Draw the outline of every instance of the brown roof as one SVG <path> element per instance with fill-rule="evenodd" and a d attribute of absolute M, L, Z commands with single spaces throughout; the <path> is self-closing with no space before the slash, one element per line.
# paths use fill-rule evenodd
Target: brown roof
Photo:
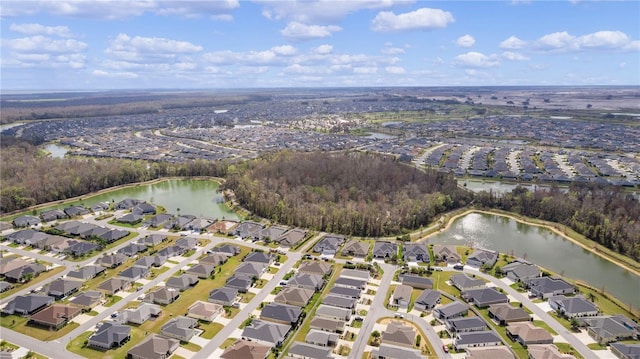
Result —
<path fill-rule="evenodd" d="M 553 339 L 552 335 L 544 329 L 533 326 L 530 322 L 518 322 L 516 323 L 512 323 L 507 326 L 507 332 L 512 334 L 514 336 L 518 336 L 526 342 L 534 341 L 549 340 Z"/>
<path fill-rule="evenodd" d="M 386 330 L 382 334 L 382 342 L 388 344 L 394 344 L 412 348 L 415 341 L 416 332 L 414 328 L 410 326 L 404 325 L 398 321 L 391 321 L 388 325 Z"/>
<path fill-rule="evenodd" d="M 229 347 L 222 353 L 221 358 L 226 359 L 264 359 L 269 353 L 272 347 L 265 345 L 256 343 L 244 340 L 238 340 Z"/>
<path fill-rule="evenodd" d="M 222 310 L 222 306 L 218 304 L 200 301 L 196 301 L 195 303 L 191 305 L 188 309 L 188 314 L 193 314 L 204 317 L 208 317 L 214 314 L 218 313 Z"/>
<path fill-rule="evenodd" d="M 30 319 L 36 322 L 47 325 L 56 327 L 65 322 L 75 317 L 81 312 L 80 308 L 73 306 L 58 304 L 54 304 L 32 315 Z"/>
<path fill-rule="evenodd" d="M 513 353 L 506 347 L 502 346 L 497 347 L 471 348 L 466 348 L 467 355 L 465 359 L 514 359 L 515 357 Z"/>

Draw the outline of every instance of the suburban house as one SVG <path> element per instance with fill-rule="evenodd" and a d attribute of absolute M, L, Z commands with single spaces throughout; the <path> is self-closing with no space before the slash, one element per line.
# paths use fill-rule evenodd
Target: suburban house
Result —
<path fill-rule="evenodd" d="M 30 294 L 25 296 L 21 295 L 15 297 L 2 308 L 2 313 L 10 315 L 16 314 L 14 315 L 28 316 L 54 303 L 54 298 L 49 296 L 43 295 Z"/>
<path fill-rule="evenodd" d="M 610 346 L 612 352 L 617 358 L 624 359 L 636 359 L 640 357 L 640 344 L 613 343 Z"/>
<path fill-rule="evenodd" d="M 423 277 L 415 275 L 401 275 L 399 279 L 403 285 L 407 285 L 417 289 L 431 289 L 433 286 L 433 280 L 430 278 Z"/>
<path fill-rule="evenodd" d="M 0 281 L 0 293 L 2 293 L 11 289 L 12 287 L 11 283 L 6 282 L 4 281 Z"/>
<path fill-rule="evenodd" d="M 293 277 L 288 280 L 288 286 L 309 289 L 316 291 L 319 291 L 324 285 L 324 280 L 323 276 L 305 273 L 297 272 Z"/>
<path fill-rule="evenodd" d="M 294 287 L 285 287 L 282 291 L 278 293 L 274 299 L 274 302 L 279 303 L 293 305 L 297 306 L 302 307 L 306 306 L 313 295 L 315 291 L 311 289 L 300 288 Z"/>
<path fill-rule="evenodd" d="M 146 267 L 136 266 L 132 266 L 118 273 L 118 276 L 127 280 L 134 282 L 140 279 L 146 278 L 149 274 L 149 269 Z"/>
<path fill-rule="evenodd" d="M 505 346 L 496 346 L 492 347 L 484 347 L 466 348 L 466 354 L 465 359 L 516 359 L 515 355 L 512 353 L 510 349 Z M 547 359 L 555 359 L 557 358 L 548 357 Z"/>
<path fill-rule="evenodd" d="M 191 221 L 184 226 L 184 229 L 193 231 L 198 232 L 202 232 L 206 230 L 206 228 L 207 228 L 215 222 L 215 219 L 211 218 L 207 218 L 199 217 L 201 218 L 196 218 Z"/>
<path fill-rule="evenodd" d="M 25 265 L 6 272 L 4 276 L 7 281 L 15 283 L 22 283 L 27 282 L 31 279 L 37 277 L 38 275 L 46 270 L 45 266 L 39 263 L 29 263 Z"/>
<path fill-rule="evenodd" d="M 371 276 L 370 272 L 366 270 L 362 270 L 350 269 L 343 268 L 343 269 L 340 274 L 341 279 L 342 278 L 350 278 L 368 281 L 370 280 Z"/>
<path fill-rule="evenodd" d="M 234 231 L 233 230 L 233 235 L 240 237 L 243 239 L 247 239 L 256 240 L 259 233 L 264 227 L 262 224 L 256 222 L 248 221 L 244 221 L 236 227 Z"/>
<path fill-rule="evenodd" d="M 181 341 L 189 341 L 195 334 L 195 328 L 198 324 L 198 321 L 196 319 L 183 316 L 179 316 L 170 320 L 161 327 L 161 334 L 168 337 L 177 339 Z"/>
<path fill-rule="evenodd" d="M 323 304 L 322 304 L 317 307 L 315 314 L 317 317 L 321 317 L 334 320 L 345 321 L 345 322 L 350 320 L 352 313 L 351 309 L 335 307 Z"/>
<path fill-rule="evenodd" d="M 575 294 L 576 290 L 576 287 L 560 277 L 551 277 L 543 276 L 545 277 L 534 278 L 525 280 L 524 282 L 526 286 L 530 291 L 530 296 L 545 299 L 547 299 L 553 296 L 564 294 Z"/>
<path fill-rule="evenodd" d="M 255 239 L 259 241 L 264 241 L 268 240 L 273 242 L 282 235 L 289 229 L 281 226 L 274 226 L 276 225 L 261 229 L 255 236 Z"/>
<path fill-rule="evenodd" d="M 144 218 L 143 214 L 134 212 L 130 212 L 119 217 L 116 220 L 121 223 L 134 224 L 141 222 Z"/>
<path fill-rule="evenodd" d="M 375 348 L 371 352 L 371 359 L 387 359 L 391 358 L 414 359 L 420 359 L 424 358 L 419 350 L 411 349 L 390 344 L 382 343 L 379 347 Z"/>
<path fill-rule="evenodd" d="M 537 278 L 541 276 L 541 271 L 537 266 L 530 262 L 526 261 L 522 259 L 516 259 L 516 260 L 502 267 L 501 271 L 510 279 L 516 282 L 523 281 L 529 279 Z"/>
<path fill-rule="evenodd" d="M 397 285 L 395 288 L 393 293 L 391 297 L 389 305 L 395 307 L 402 309 L 407 309 L 410 304 L 412 291 L 412 287 L 405 285 Z"/>
<path fill-rule="evenodd" d="M 551 344 L 541 344 L 539 345 L 531 345 L 527 347 L 530 359 L 576 359 L 573 355 L 561 353 L 555 345 Z"/>
<path fill-rule="evenodd" d="M 200 320 L 211 322 L 220 314 L 224 313 L 223 307 L 219 304 L 200 301 L 197 301 L 188 308 L 187 316 Z"/>
<path fill-rule="evenodd" d="M 108 295 L 113 295 L 119 291 L 128 289 L 131 285 L 131 281 L 119 278 L 110 278 L 102 282 L 96 289 Z"/>
<path fill-rule="evenodd" d="M 225 254 L 219 253 L 212 253 L 200 259 L 199 262 L 201 264 L 207 265 L 215 267 L 219 266 L 227 262 L 229 256 Z"/>
<path fill-rule="evenodd" d="M 442 261 L 448 263 L 457 263 L 461 262 L 461 256 L 457 252 L 455 245 L 433 245 L 433 251 L 435 260 Z"/>
<path fill-rule="evenodd" d="M 440 292 L 435 290 L 425 289 L 421 293 L 416 300 L 414 304 L 414 309 L 422 311 L 432 311 L 436 305 L 440 303 Z"/>
<path fill-rule="evenodd" d="M 143 238 L 138 240 L 138 243 L 151 247 L 160 244 L 168 239 L 167 235 L 161 234 L 153 234 L 146 236 Z M 161 216 L 163 215 L 159 215 L 157 216 Z"/>
<path fill-rule="evenodd" d="M 398 246 L 396 243 L 381 241 L 377 241 L 374 243 L 373 254 L 373 258 L 378 259 L 390 259 L 398 255 Z"/>
<path fill-rule="evenodd" d="M 173 288 L 167 288 L 165 285 L 151 292 L 145 296 L 144 301 L 148 303 L 153 303 L 163 305 L 167 305 L 174 302 L 179 296 L 179 291 Z"/>
<path fill-rule="evenodd" d="M 467 274 L 455 274 L 450 276 L 450 281 L 451 285 L 462 291 L 485 288 L 485 284 L 484 280 L 477 278 L 479 279 L 469 277 Z"/>
<path fill-rule="evenodd" d="M 225 306 L 231 306 L 235 302 L 238 295 L 238 290 L 233 288 L 225 287 L 220 288 L 216 288 L 212 290 L 209 294 L 208 302 L 210 302 L 219 304 Z"/>
<path fill-rule="evenodd" d="M 275 243 L 276 242 L 283 246 L 289 247 L 293 247 L 302 242 L 306 236 L 307 232 L 304 230 L 295 228 L 297 229 L 291 229 L 275 239 Z"/>
<path fill-rule="evenodd" d="M 226 243 L 214 248 L 213 249 L 213 253 L 219 253 L 230 256 L 234 256 L 241 253 L 240 247 L 239 247 L 235 245 L 227 244 Z"/>
<path fill-rule="evenodd" d="M 484 331 L 480 332 L 458 333 L 454 341 L 454 346 L 457 351 L 472 347 L 478 347 L 495 346 L 502 345 L 502 340 L 495 332 L 491 331 Z"/>
<path fill-rule="evenodd" d="M 105 255 L 99 258 L 95 261 L 95 264 L 103 267 L 110 268 L 114 268 L 118 266 L 128 259 L 128 257 L 123 254 L 119 253 L 115 253 L 117 254 L 109 255 Z"/>
<path fill-rule="evenodd" d="M 334 285 L 342 287 L 353 288 L 361 290 L 365 290 L 367 283 L 367 281 L 356 279 L 351 278 L 339 277 L 334 281 Z"/>
<path fill-rule="evenodd" d="M 105 322 L 88 338 L 88 346 L 96 349 L 105 351 L 116 347 L 120 347 L 130 339 L 130 335 L 131 327 L 111 322 Z"/>
<path fill-rule="evenodd" d="M 132 209 L 132 213 L 135 213 L 143 215 L 149 215 L 156 214 L 157 208 L 157 206 L 151 203 L 145 202 L 144 202 L 136 204 Z"/>
<path fill-rule="evenodd" d="M 211 265 L 203 264 L 196 264 L 192 266 L 185 270 L 185 273 L 195 276 L 199 278 L 204 279 L 210 278 L 215 268 Z"/>
<path fill-rule="evenodd" d="M 359 299 L 361 296 L 361 290 L 351 288 L 341 287 L 337 287 L 333 286 L 329 291 L 329 295 L 330 294 L 338 296 L 343 296 L 349 298 L 354 298 Z"/>
<path fill-rule="evenodd" d="M 81 314 L 82 310 L 75 306 L 59 304 L 53 304 L 31 315 L 29 319 L 29 323 L 35 324 L 46 327 L 52 330 L 58 330 L 64 326 L 72 319 L 78 315 Z"/>
<path fill-rule="evenodd" d="M 50 210 L 40 212 L 40 217 L 44 222 L 48 222 L 55 221 L 55 220 L 67 218 L 67 215 L 63 210 L 59 209 L 54 209 Z"/>
<path fill-rule="evenodd" d="M 413 348 L 415 342 L 416 332 L 414 328 L 410 326 L 405 325 L 398 321 L 391 321 L 386 328 L 382 333 L 381 338 L 381 342 L 387 344 L 396 345 L 409 348 Z"/>
<path fill-rule="evenodd" d="M 82 292 L 69 301 L 70 303 L 75 305 L 81 308 L 83 312 L 87 312 L 91 310 L 96 306 L 104 302 L 105 298 L 104 294 L 100 292 L 96 291 L 85 291 L 87 292 Z"/>
<path fill-rule="evenodd" d="M 331 347 L 322 346 L 306 343 L 298 342 L 294 342 L 288 351 L 288 355 L 293 358 L 308 359 L 306 358 L 319 359 L 330 359 L 334 358 Z"/>
<path fill-rule="evenodd" d="M 332 272 L 332 268 L 331 264 L 320 261 L 303 261 L 298 268 L 298 272 L 311 274 L 323 276 L 328 275 Z M 341 274 L 340 278 L 344 278 Z"/>
<path fill-rule="evenodd" d="M 135 243 L 129 243 L 129 244 L 123 247 L 116 252 L 119 253 L 128 257 L 132 257 L 140 253 L 147 251 L 148 247 L 146 245 Z"/>
<path fill-rule="evenodd" d="M 354 309 L 357 303 L 357 299 L 339 296 L 332 295 L 328 295 L 322 298 L 322 303 L 331 306 L 341 308 Z"/>
<path fill-rule="evenodd" d="M 237 290 L 242 293 L 246 293 L 252 287 L 256 277 L 248 274 L 242 273 L 234 273 L 231 277 L 227 278 L 225 285 L 226 287 L 238 289 Z"/>
<path fill-rule="evenodd" d="M 260 319 L 266 320 L 278 323 L 290 325 L 296 324 L 299 318 L 302 313 L 302 309 L 296 306 L 278 303 L 269 303 L 262 308 L 260 315 Z"/>
<path fill-rule="evenodd" d="M 306 343 L 315 345 L 323 347 L 335 347 L 337 344 L 340 337 L 337 333 L 333 333 L 325 331 L 314 329 L 310 329 L 305 339 Z"/>
<path fill-rule="evenodd" d="M 148 320 L 152 318 L 156 318 L 161 315 L 162 311 L 161 307 L 157 305 L 148 303 L 141 303 L 137 308 L 133 308 L 125 309 L 122 313 L 123 322 L 128 322 L 136 324 L 142 324 Z"/>
<path fill-rule="evenodd" d="M 190 222 L 197 217 L 190 215 L 181 215 L 175 217 L 164 223 L 164 228 L 168 229 L 172 229 L 181 230 Z"/>
<path fill-rule="evenodd" d="M 231 346 L 227 347 L 220 357 L 223 359 L 265 359 L 271 351 L 271 346 L 257 343 L 251 341 L 238 339 Z"/>
<path fill-rule="evenodd" d="M 352 239 L 347 242 L 343 248 L 341 253 L 345 256 L 358 257 L 363 258 L 367 256 L 369 249 L 370 245 L 368 242 L 364 242 Z"/>
<path fill-rule="evenodd" d="M 237 221 L 229 220 L 218 220 L 209 226 L 206 230 L 211 233 L 218 233 L 227 235 L 233 227 L 237 226 L 238 222 Z"/>
<path fill-rule="evenodd" d="M 515 307 L 507 303 L 500 304 L 495 304 L 489 306 L 488 314 L 490 318 L 494 320 L 500 325 L 506 325 L 509 323 L 517 322 L 530 321 L 531 317 L 525 310 L 519 307 Z"/>
<path fill-rule="evenodd" d="M 491 288 L 473 289 L 464 291 L 460 294 L 464 300 L 475 305 L 479 308 L 484 308 L 494 304 L 504 303 L 508 303 L 509 300 L 507 296 L 493 287 L 489 287 Z"/>
<path fill-rule="evenodd" d="M 272 264 L 274 260 L 273 255 L 263 252 L 254 251 L 246 255 L 244 259 L 243 258 L 243 262 L 250 262 L 263 264 L 268 266 Z"/>
<path fill-rule="evenodd" d="M 533 326 L 530 322 L 516 322 L 508 325 L 506 329 L 506 334 L 511 340 L 516 341 L 523 345 L 525 348 L 529 345 L 536 344 L 553 344 L 553 336 L 544 329 Z"/>
<path fill-rule="evenodd" d="M 461 317 L 467 314 L 469 309 L 467 305 L 457 301 L 449 303 L 435 309 L 434 309 L 433 313 L 434 317 L 442 321 L 457 317 Z"/>
<path fill-rule="evenodd" d="M 15 269 L 25 266 L 29 264 L 26 260 L 20 257 L 11 257 L 7 258 L 0 258 L 0 275 L 4 276 L 6 273 Z"/>
<path fill-rule="evenodd" d="M 472 317 L 467 317 L 453 318 L 445 321 L 445 325 L 448 332 L 453 336 L 455 336 L 455 333 L 463 333 L 470 332 L 483 331 L 487 329 L 487 325 L 483 319 L 479 317 L 476 316 Z"/>
<path fill-rule="evenodd" d="M 168 287 L 179 291 L 183 291 L 192 287 L 199 283 L 199 277 L 189 274 L 183 274 L 177 277 L 172 277 L 167 280 L 166 285 Z"/>
<path fill-rule="evenodd" d="M 332 256 L 336 254 L 338 249 L 345 241 L 345 237 L 341 235 L 326 235 L 313 247 L 313 251 L 322 255 L 327 256 Z"/>
<path fill-rule="evenodd" d="M 41 223 L 41 222 L 40 218 L 30 215 L 23 215 L 15 218 L 12 222 L 14 226 L 15 227 L 22 228 L 27 227 L 36 226 Z"/>
<path fill-rule="evenodd" d="M 79 290 L 83 283 L 79 281 L 60 278 L 58 278 L 46 286 L 47 294 L 55 298 L 55 300 L 60 300 L 65 298 Z"/>
<path fill-rule="evenodd" d="M 470 255 L 469 255 L 466 261 L 466 265 L 468 265 L 479 268 L 484 266 L 487 267 L 493 267 L 497 261 L 499 253 L 495 251 L 491 251 L 482 249 L 477 249 Z"/>
<path fill-rule="evenodd" d="M 139 344 L 130 349 L 127 353 L 127 359 L 168 359 L 180 345 L 180 341 L 175 339 L 165 337 L 155 334 L 153 334 L 146 338 Z"/>
<path fill-rule="evenodd" d="M 131 209 L 137 205 L 144 202 L 144 201 L 137 199 L 130 198 L 126 198 L 115 204 L 114 209 L 115 210 L 126 210 Z"/>
<path fill-rule="evenodd" d="M 235 269 L 234 273 L 239 274 L 245 274 L 251 277 L 258 278 L 264 274 L 268 266 L 267 264 L 255 262 L 243 262 Z"/>
<path fill-rule="evenodd" d="M 310 324 L 310 328 L 324 331 L 340 333 L 344 333 L 346 323 L 344 321 L 336 320 L 320 317 L 313 317 Z"/>
<path fill-rule="evenodd" d="M 581 320 L 587 327 L 587 331 L 590 336 L 599 343 L 603 344 L 636 337 L 640 334 L 640 327 L 637 323 L 623 315 L 616 315 L 612 316 L 602 316 L 581 318 Z"/>
<path fill-rule="evenodd" d="M 100 249 L 100 246 L 97 244 L 83 241 L 75 240 L 68 241 L 69 245 L 64 251 L 64 253 L 70 255 L 74 257 L 81 257 L 89 254 L 92 252 Z"/>
<path fill-rule="evenodd" d="M 71 206 L 64 208 L 64 213 L 70 218 L 78 216 L 82 216 L 90 213 L 89 209 L 79 205 L 74 205 L 76 206 Z"/>
<path fill-rule="evenodd" d="M 5 236 L 5 238 L 16 244 L 23 245 L 30 245 L 28 246 L 36 245 L 40 242 L 44 240 L 48 237 L 48 234 L 31 229 L 26 229 L 14 232 Z"/>
<path fill-rule="evenodd" d="M 549 298 L 548 302 L 551 308 L 567 318 L 594 316 L 598 315 L 599 310 L 597 306 L 580 295 L 572 297 L 567 297 L 563 295 L 558 295 Z"/>
<path fill-rule="evenodd" d="M 276 346 L 280 346 L 284 341 L 292 326 L 257 319 L 253 319 L 250 324 L 243 329 L 241 336 L 242 339 L 247 340 L 261 344 L 268 345 L 271 347 Z"/>
<path fill-rule="evenodd" d="M 143 225 L 150 227 L 159 227 L 164 223 L 172 219 L 173 215 L 166 213 L 162 213 L 154 216 L 148 219 L 143 222 Z M 150 244 L 144 243 L 148 245 L 154 245 L 159 243 L 152 243 L 155 241 L 155 237 L 149 240 Z M 166 240 L 166 235 L 165 238 Z M 147 238 L 149 237 L 144 237 Z"/>
<path fill-rule="evenodd" d="M 430 255 L 427 247 L 425 243 L 407 243 L 402 245 L 403 249 L 403 258 L 405 262 L 421 262 L 426 263 L 430 262 Z"/>

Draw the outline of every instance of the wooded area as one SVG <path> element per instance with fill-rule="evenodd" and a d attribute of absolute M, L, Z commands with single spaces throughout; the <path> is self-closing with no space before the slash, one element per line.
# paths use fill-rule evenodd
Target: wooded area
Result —
<path fill-rule="evenodd" d="M 271 155 L 241 165 L 229 175 L 223 188 L 233 190 L 239 203 L 255 214 L 284 224 L 349 235 L 376 237 L 401 234 L 429 223 L 441 213 L 464 206 L 472 200 L 472 194 L 458 187 L 452 175 L 439 173 L 434 170 L 424 172 L 405 164 L 398 163 L 391 157 L 356 152 L 342 153 L 295 153 L 285 152 Z"/>
<path fill-rule="evenodd" d="M 621 187 L 611 186 L 592 183 L 574 182 L 569 187 L 568 192 L 563 192 L 555 186 L 548 190 L 540 190 L 530 191 L 523 187 L 517 187 L 511 192 L 501 195 L 491 192 L 484 191 L 475 194 L 476 204 L 485 208 L 495 208 L 566 225 L 588 238 L 613 250 L 636 260 L 640 260 L 640 202 Z"/>

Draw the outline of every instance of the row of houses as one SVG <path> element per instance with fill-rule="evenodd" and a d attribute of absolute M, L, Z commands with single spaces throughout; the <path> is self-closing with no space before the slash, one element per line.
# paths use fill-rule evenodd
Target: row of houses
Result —
<path fill-rule="evenodd" d="M 274 225 L 267 227 L 260 223 L 252 221 L 244 221 L 237 226 L 233 230 L 231 234 L 241 238 L 244 240 L 249 240 L 253 242 L 261 241 L 277 243 L 282 246 L 289 247 L 293 247 L 303 242 L 307 235 L 307 231 L 297 228 L 290 229 L 285 227 Z"/>

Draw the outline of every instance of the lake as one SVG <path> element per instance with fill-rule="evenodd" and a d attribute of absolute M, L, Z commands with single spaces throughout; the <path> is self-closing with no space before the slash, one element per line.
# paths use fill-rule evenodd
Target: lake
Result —
<path fill-rule="evenodd" d="M 596 255 L 576 244 L 545 228 L 521 223 L 507 217 L 480 213 L 471 213 L 455 220 L 449 229 L 439 233 L 429 238 L 428 243 L 441 244 L 467 245 L 489 249 L 522 257 L 538 265 L 568 278 L 584 282 L 598 289 L 604 289 L 620 300 L 627 304 L 631 304 L 636 308 L 640 307 L 640 277 Z"/>
<path fill-rule="evenodd" d="M 50 153 L 51 157 L 58 158 L 64 158 L 65 155 L 68 151 L 68 149 L 59 145 L 51 143 L 52 144 L 45 145 L 44 150 Z"/>

